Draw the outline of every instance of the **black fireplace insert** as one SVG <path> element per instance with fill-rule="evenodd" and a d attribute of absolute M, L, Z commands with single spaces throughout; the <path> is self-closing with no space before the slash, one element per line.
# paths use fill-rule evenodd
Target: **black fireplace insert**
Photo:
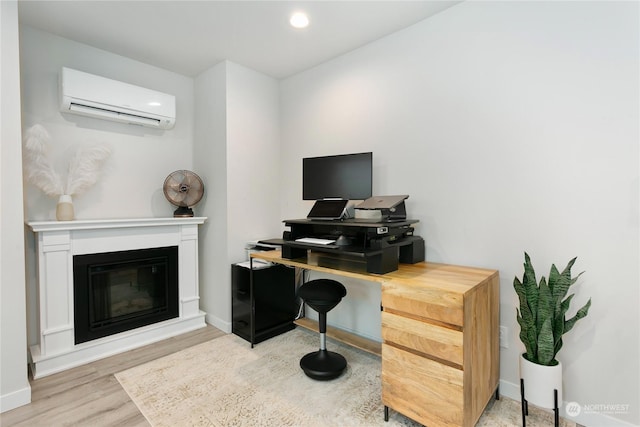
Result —
<path fill-rule="evenodd" d="M 178 246 L 81 255 L 73 256 L 75 333 L 75 343 L 77 344 L 170 319 L 179 317 L 178 298 Z"/>

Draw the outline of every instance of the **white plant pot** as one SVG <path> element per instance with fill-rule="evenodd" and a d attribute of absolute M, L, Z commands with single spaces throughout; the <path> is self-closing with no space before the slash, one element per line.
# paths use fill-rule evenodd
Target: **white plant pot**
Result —
<path fill-rule="evenodd" d="M 544 408 L 552 409 L 555 407 L 554 402 L 554 389 L 558 391 L 558 407 L 562 407 L 562 366 L 561 362 L 554 366 L 546 366 L 533 363 L 529 361 L 522 354 L 520 357 L 520 376 L 524 383 L 524 396 L 527 401 L 532 404 Z"/>
<path fill-rule="evenodd" d="M 57 220 L 62 221 L 69 221 L 74 219 L 74 209 L 71 195 L 61 195 L 57 204 L 56 209 L 56 216 Z"/>

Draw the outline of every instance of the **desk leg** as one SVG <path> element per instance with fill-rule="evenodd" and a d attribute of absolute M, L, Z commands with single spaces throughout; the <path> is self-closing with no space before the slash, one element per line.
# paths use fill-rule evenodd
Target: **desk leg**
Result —
<path fill-rule="evenodd" d="M 388 422 L 389 418 L 389 407 L 385 405 L 384 408 L 384 421 L 387 422 Z"/>
<path fill-rule="evenodd" d="M 254 280 L 253 259 L 254 258 L 250 257 L 250 269 L 249 273 L 250 281 L 249 297 L 250 301 L 250 340 L 251 348 L 255 347 L 254 346 L 255 340 L 255 311 L 254 288 Z"/>

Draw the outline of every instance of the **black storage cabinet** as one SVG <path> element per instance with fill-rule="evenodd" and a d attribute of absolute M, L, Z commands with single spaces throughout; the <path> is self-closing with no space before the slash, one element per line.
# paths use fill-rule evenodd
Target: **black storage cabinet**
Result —
<path fill-rule="evenodd" d="M 266 267 L 261 266 L 257 268 L 254 263 L 253 294 L 251 293 L 250 278 L 251 272 L 246 263 L 232 264 L 232 332 L 251 343 L 255 344 L 295 328 L 294 322 L 296 312 L 295 281 L 295 269 L 277 264 Z M 251 314 L 252 303 L 255 308 L 255 314 L 252 323 Z M 252 341 L 252 327 L 254 332 Z"/>

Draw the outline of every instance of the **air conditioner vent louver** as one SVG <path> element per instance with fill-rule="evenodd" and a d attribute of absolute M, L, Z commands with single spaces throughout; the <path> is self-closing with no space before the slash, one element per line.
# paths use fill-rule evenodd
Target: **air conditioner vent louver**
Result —
<path fill-rule="evenodd" d="M 160 119 L 151 119 L 146 117 L 123 113 L 118 112 L 102 108 L 95 107 L 72 102 L 69 108 L 69 112 L 90 116 L 98 116 L 115 121 L 119 121 L 126 122 L 130 124 L 136 124 L 160 128 Z"/>
<path fill-rule="evenodd" d="M 175 97 L 171 95 L 67 68 L 62 68 L 60 75 L 60 108 L 62 112 L 92 117 L 155 128 L 164 129 L 171 129 L 175 123 Z"/>

